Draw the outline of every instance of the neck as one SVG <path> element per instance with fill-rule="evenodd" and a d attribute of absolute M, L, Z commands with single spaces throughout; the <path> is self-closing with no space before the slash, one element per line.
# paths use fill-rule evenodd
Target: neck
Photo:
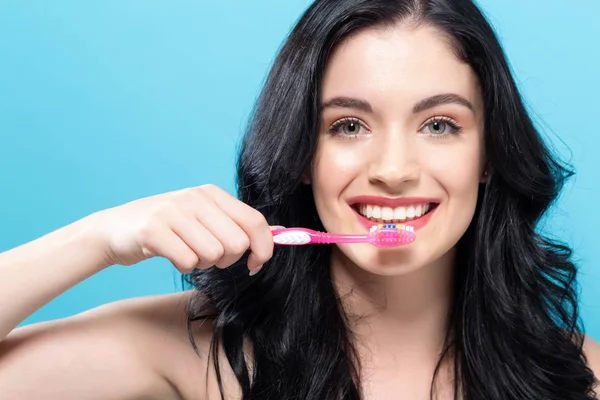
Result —
<path fill-rule="evenodd" d="M 404 274 L 393 276 L 374 275 L 355 265 L 336 248 L 334 248 L 331 265 L 332 277 L 348 318 L 351 330 L 358 342 L 359 346 L 367 348 L 373 352 L 394 352 L 398 355 L 410 354 L 437 360 L 445 340 L 449 313 L 453 298 L 452 287 L 453 281 L 452 277 L 455 254 L 450 252 L 435 262 Z"/>

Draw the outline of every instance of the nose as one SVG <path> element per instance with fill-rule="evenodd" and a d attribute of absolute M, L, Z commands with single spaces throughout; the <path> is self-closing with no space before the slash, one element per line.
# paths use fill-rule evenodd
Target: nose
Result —
<path fill-rule="evenodd" d="M 415 142 L 411 136 L 400 132 L 391 132 L 381 136 L 382 138 L 372 155 L 368 173 L 370 182 L 376 185 L 384 186 L 389 191 L 397 191 L 408 184 L 418 181 L 421 173 L 418 152 Z"/>

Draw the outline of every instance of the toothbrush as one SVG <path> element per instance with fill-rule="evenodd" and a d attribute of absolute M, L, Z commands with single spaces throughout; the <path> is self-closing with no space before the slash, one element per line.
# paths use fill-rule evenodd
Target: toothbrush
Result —
<path fill-rule="evenodd" d="M 272 231 L 274 244 L 291 246 L 313 244 L 352 243 L 369 243 L 380 248 L 400 246 L 411 243 L 415 240 L 415 236 L 414 227 L 408 225 L 398 224 L 381 224 L 372 226 L 368 234 L 333 234 L 325 232 L 320 232 L 304 228 L 289 228 L 277 229 Z"/>

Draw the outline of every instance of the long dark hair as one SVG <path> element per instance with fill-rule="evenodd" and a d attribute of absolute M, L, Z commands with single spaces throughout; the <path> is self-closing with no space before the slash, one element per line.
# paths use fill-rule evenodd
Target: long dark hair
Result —
<path fill-rule="evenodd" d="M 238 167 L 239 198 L 265 215 L 270 224 L 322 229 L 309 185 L 302 184 L 302 177 L 313 156 L 319 131 L 321 79 L 331 50 L 350 34 L 369 27 L 387 26 L 406 21 L 434 26 L 447 33 L 457 57 L 470 65 L 478 77 L 485 105 L 485 148 L 490 175 L 480 191 L 475 218 L 457 246 L 455 298 L 444 352 L 437 367 L 448 354 L 452 356 L 455 378 L 455 395 L 466 399 L 499 400 L 546 399 L 593 399 L 594 378 L 582 352 L 583 339 L 575 286 L 576 268 L 570 260 L 571 249 L 539 234 L 535 226 L 557 197 L 565 180 L 573 173 L 552 155 L 528 116 L 497 37 L 480 10 L 471 0 L 317 0 L 307 9 L 280 50 L 261 93 L 242 144 Z M 190 278 L 198 293 L 189 306 L 189 327 L 196 320 L 213 318 L 214 334 L 211 348 L 220 386 L 218 352 L 223 350 L 240 384 L 244 400 L 323 399 L 360 399 L 360 369 L 347 319 L 330 277 L 330 248 L 323 246 L 276 248 L 274 256 L 256 277 L 248 277 L 244 258 L 230 268 L 195 271 Z M 249 366 L 244 351 L 250 343 L 252 354 Z"/>

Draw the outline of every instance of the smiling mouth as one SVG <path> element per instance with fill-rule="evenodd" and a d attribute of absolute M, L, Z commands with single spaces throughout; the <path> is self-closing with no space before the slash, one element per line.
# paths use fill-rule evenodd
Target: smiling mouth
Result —
<path fill-rule="evenodd" d="M 421 203 L 410 205 L 394 207 L 383 206 L 371 204 L 359 203 L 353 204 L 352 207 L 358 214 L 372 222 L 381 223 L 400 223 L 414 221 L 432 212 L 440 203 Z"/>

